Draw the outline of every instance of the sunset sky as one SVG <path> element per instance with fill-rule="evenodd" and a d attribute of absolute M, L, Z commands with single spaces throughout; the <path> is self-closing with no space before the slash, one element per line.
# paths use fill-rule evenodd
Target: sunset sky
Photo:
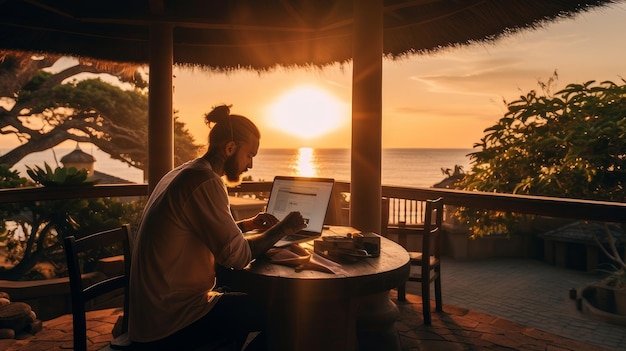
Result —
<path fill-rule="evenodd" d="M 589 80 L 621 82 L 621 77 L 626 77 L 626 46 L 623 39 L 626 28 L 626 3 L 588 12 L 569 19 L 552 23 L 539 30 L 522 32 L 491 44 L 483 44 L 447 50 L 429 56 L 414 56 L 396 61 L 385 60 L 383 68 L 383 147 L 469 148 L 482 137 L 484 129 L 494 124 L 506 111 L 503 100 L 512 101 L 532 89 L 538 89 L 537 81 L 546 81 L 556 69 L 559 76 L 557 89 L 571 83 L 582 83 Z M 231 112 L 250 117 L 262 130 L 262 148 L 327 147 L 350 147 L 351 92 L 352 66 L 348 65 L 318 69 L 279 69 L 266 73 L 243 71 L 225 74 L 175 69 L 174 107 L 199 142 L 205 143 L 208 129 L 203 122 L 203 115 L 215 105 L 224 103 L 233 105 Z"/>

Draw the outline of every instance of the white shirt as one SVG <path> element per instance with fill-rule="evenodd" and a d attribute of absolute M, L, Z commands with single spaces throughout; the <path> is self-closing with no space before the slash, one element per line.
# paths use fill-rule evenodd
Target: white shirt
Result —
<path fill-rule="evenodd" d="M 208 313 L 221 295 L 212 291 L 215 284 L 215 264 L 236 269 L 243 269 L 252 259 L 250 248 L 236 224 L 231 214 L 226 186 L 222 180 L 212 169 L 207 160 L 200 158 L 182 165 L 165 175 L 154 189 L 143 212 L 141 224 L 134 242 L 130 280 L 129 336 L 132 341 L 145 342 L 161 339 L 189 325 Z"/>

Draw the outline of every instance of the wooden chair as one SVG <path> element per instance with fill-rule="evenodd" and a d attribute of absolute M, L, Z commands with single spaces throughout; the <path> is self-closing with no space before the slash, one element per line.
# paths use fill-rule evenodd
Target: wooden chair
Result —
<path fill-rule="evenodd" d="M 126 224 L 114 229 L 95 233 L 82 238 L 68 237 L 64 239 L 64 248 L 67 262 L 72 302 L 74 351 L 87 351 L 87 331 L 86 318 L 87 304 L 96 298 L 113 292 L 119 289 L 123 290 L 123 312 L 120 335 L 111 341 L 108 345 L 99 351 L 120 350 L 130 351 L 134 350 L 143 351 L 161 349 L 165 347 L 157 342 L 146 344 L 135 344 L 128 338 L 129 282 L 131 262 L 132 244 L 130 226 Z M 108 247 L 116 243 L 121 245 L 123 250 L 124 264 L 123 271 L 107 275 L 106 279 L 97 281 L 88 280 L 89 274 L 82 274 L 79 258 L 80 253 L 96 248 Z M 232 338 L 226 336 L 222 338 L 209 341 L 193 350 L 197 351 L 233 351 L 236 343 Z"/>
<path fill-rule="evenodd" d="M 87 336 L 86 313 L 88 303 L 98 297 L 112 293 L 117 290 L 123 289 L 123 312 L 121 327 L 122 333 L 126 333 L 128 329 L 128 313 L 129 299 L 128 290 L 132 248 L 130 225 L 124 225 L 118 228 L 92 234 L 82 238 L 68 237 L 64 238 L 64 249 L 67 263 L 72 303 L 74 351 L 87 351 Z M 120 244 L 123 251 L 124 265 L 123 271 L 109 275 L 103 280 L 94 282 L 84 279 L 80 266 L 79 255 L 84 252 L 93 249 L 109 247 L 115 244 Z M 111 348 L 124 347 L 121 345 L 117 345 L 116 342 L 123 340 L 124 334 L 122 338 L 112 341 Z"/>
<path fill-rule="evenodd" d="M 426 203 L 424 221 L 423 227 L 419 226 L 414 227 L 403 225 L 394 228 L 393 232 L 397 233 L 399 243 L 406 243 L 409 235 L 420 235 L 422 244 L 421 251 L 409 251 L 410 261 L 411 265 L 419 267 L 419 271 L 411 274 L 407 281 L 419 282 L 421 286 L 424 322 L 427 326 L 431 324 L 431 308 L 430 303 L 431 283 L 434 283 L 436 311 L 441 312 L 443 309 L 442 305 L 441 284 L 441 267 L 440 263 L 441 245 L 441 232 L 443 216 L 443 199 L 439 198 L 434 200 L 427 200 Z M 399 301 L 406 301 L 406 284 L 403 284 L 397 288 Z"/>

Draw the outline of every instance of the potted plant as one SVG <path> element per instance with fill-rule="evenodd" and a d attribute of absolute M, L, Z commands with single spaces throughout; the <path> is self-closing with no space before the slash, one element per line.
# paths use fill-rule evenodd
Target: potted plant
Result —
<path fill-rule="evenodd" d="M 609 275 L 602 281 L 602 285 L 605 286 L 613 292 L 615 311 L 617 314 L 626 316 L 626 264 L 617 247 L 616 240 L 608 226 L 605 223 L 605 231 L 608 248 L 601 242 L 597 235 L 593 236 L 598 246 L 609 259 L 615 263 L 611 265 L 611 270 L 605 270 Z"/>
<path fill-rule="evenodd" d="M 64 168 L 66 167 L 57 167 L 53 170 L 47 163 L 44 163 L 44 168 L 37 166 L 33 168 L 26 166 L 28 175 L 37 183 L 46 186 L 91 186 L 97 183 L 98 179 L 89 179 L 88 176 L 87 170 L 83 169 L 78 169 L 74 167 Z"/>

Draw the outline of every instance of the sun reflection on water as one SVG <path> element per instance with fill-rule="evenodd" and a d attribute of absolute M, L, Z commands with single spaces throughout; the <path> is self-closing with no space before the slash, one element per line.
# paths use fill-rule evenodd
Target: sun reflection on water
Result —
<path fill-rule="evenodd" d="M 298 149 L 298 153 L 295 160 L 292 163 L 289 168 L 293 174 L 298 176 L 313 177 L 317 177 L 318 175 L 319 166 L 317 162 L 317 158 L 315 154 L 315 149 L 308 147 L 303 147 Z"/>

